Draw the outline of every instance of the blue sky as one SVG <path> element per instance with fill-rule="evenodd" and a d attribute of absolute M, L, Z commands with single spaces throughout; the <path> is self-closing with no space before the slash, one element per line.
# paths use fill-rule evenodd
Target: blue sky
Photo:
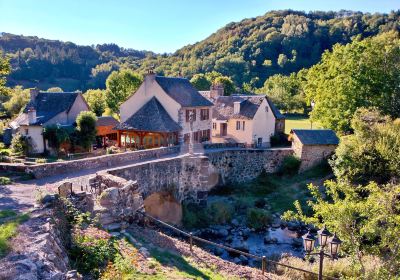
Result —
<path fill-rule="evenodd" d="M 33 35 L 49 39 L 56 39 L 86 45 L 101 43 L 116 43 L 121 46 L 137 49 L 151 50 L 157 52 L 171 52 L 188 44 L 192 44 L 205 38 L 218 29 L 230 22 L 265 14 L 268 10 L 289 9 L 306 11 L 315 10 L 338 10 L 342 9 L 369 12 L 389 12 L 400 8 L 400 0 L 197 0 L 129 0 L 69 0 L 65 1 L 57 0 L 0 0 L 0 32 L 7 32 L 16 34 Z"/>

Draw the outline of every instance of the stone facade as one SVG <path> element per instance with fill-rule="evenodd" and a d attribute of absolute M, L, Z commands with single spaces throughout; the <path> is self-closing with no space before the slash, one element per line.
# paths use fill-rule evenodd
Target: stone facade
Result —
<path fill-rule="evenodd" d="M 178 153 L 180 150 L 180 146 L 169 147 L 159 148 L 137 151 L 127 152 L 118 154 L 114 154 L 95 157 L 77 160 L 42 164 L 38 164 L 27 166 L 19 164 L 0 163 L 0 170 L 9 171 L 17 171 L 31 174 L 36 178 L 43 178 L 65 173 L 71 173 L 80 170 L 86 170 L 105 167 L 110 167 L 128 162 L 144 160 L 161 157 L 167 155 Z"/>
<path fill-rule="evenodd" d="M 268 173 L 277 172 L 282 160 L 287 156 L 293 154 L 293 150 L 289 148 L 281 148 L 277 149 L 243 149 L 227 150 L 207 153 L 210 163 L 218 172 L 220 181 L 219 184 L 236 183 L 240 183 L 253 180 L 259 176 L 263 170 Z"/>

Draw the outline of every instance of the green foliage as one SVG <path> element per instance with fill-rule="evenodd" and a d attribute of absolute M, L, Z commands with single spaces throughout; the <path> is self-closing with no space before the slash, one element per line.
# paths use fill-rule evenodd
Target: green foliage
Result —
<path fill-rule="evenodd" d="M 96 115 L 92 112 L 86 111 L 82 111 L 77 117 L 76 121 L 77 125 L 77 129 L 79 140 L 79 144 L 86 149 L 89 149 L 93 142 L 94 142 L 96 135 L 96 123 L 97 119 Z"/>
<path fill-rule="evenodd" d="M 20 112 L 25 106 L 29 101 L 30 96 L 29 93 L 29 89 L 24 90 L 22 86 L 17 86 L 15 87 L 9 91 L 10 93 L 10 99 L 6 102 L 3 105 L 9 116 L 14 116 L 20 113 Z"/>
<path fill-rule="evenodd" d="M 86 91 L 84 95 L 83 95 L 88 104 L 91 109 L 91 111 L 95 113 L 97 115 L 95 116 L 100 116 L 104 113 L 107 106 L 106 99 L 106 91 L 98 89 L 91 89 L 87 91 Z"/>
<path fill-rule="evenodd" d="M 304 113 L 307 107 L 306 105 L 305 98 L 302 86 L 302 81 L 300 76 L 304 75 L 305 70 L 303 70 L 297 74 L 293 73 L 289 76 L 284 76 L 280 74 L 275 75 L 268 78 L 265 83 L 263 87 L 257 90 L 258 93 L 267 95 L 279 109 L 285 112 L 300 112 Z"/>
<path fill-rule="evenodd" d="M 2 224 L 0 223 L 0 258 L 6 255 L 10 248 L 9 243 L 10 239 L 14 237 L 15 237 L 18 232 L 18 226 L 22 223 L 29 219 L 29 217 L 27 214 L 17 215 L 16 213 L 9 210 L 4 210 L 0 211 L 0 217 L 3 218 L 8 218 L 15 217 Z"/>
<path fill-rule="evenodd" d="M 3 56 L 3 52 L 0 52 L 0 115 L 4 115 L 4 109 L 3 104 L 7 101 L 8 101 L 10 97 L 10 93 L 8 88 L 5 86 L 6 82 L 6 76 L 10 73 L 11 69 L 10 65 L 9 60 L 8 58 Z"/>
<path fill-rule="evenodd" d="M 220 76 L 222 77 L 217 77 L 213 83 L 214 84 L 219 84 L 223 85 L 224 89 L 224 95 L 228 96 L 236 92 L 235 86 L 231 78 L 224 76 Z"/>
<path fill-rule="evenodd" d="M 286 212 L 283 217 L 288 220 L 294 219 L 303 221 L 309 224 L 313 224 L 319 227 L 325 224 L 331 231 L 336 232 L 343 242 L 342 246 L 344 254 L 348 254 L 353 260 L 352 266 L 359 274 L 364 275 L 366 270 L 364 262 L 364 256 L 369 255 L 373 255 L 379 257 L 385 270 L 394 277 L 400 268 L 400 256 L 397 249 L 400 248 L 400 240 L 398 237 L 400 233 L 400 204 L 399 200 L 400 190 L 400 185 L 378 185 L 372 182 L 364 186 L 355 186 L 342 182 L 326 181 L 325 186 L 326 190 L 324 191 L 317 186 L 310 184 L 309 188 L 315 200 L 308 202 L 314 213 L 309 216 L 304 214 L 299 202 L 295 202 L 296 212 L 290 211 Z"/>
<path fill-rule="evenodd" d="M 224 224 L 230 222 L 233 216 L 234 212 L 234 210 L 232 206 L 229 202 L 217 201 L 218 202 L 213 202 L 208 205 L 207 210 L 209 216 L 212 224 Z"/>
<path fill-rule="evenodd" d="M 315 106 L 311 114 L 311 118 L 320 122 L 323 127 L 331 128 L 339 132 L 347 132 L 351 130 L 350 121 L 355 111 L 361 107 L 369 108 L 376 107 L 384 113 L 394 117 L 400 117 L 400 90 L 398 86 L 400 82 L 400 42 L 398 33 L 392 32 L 361 40 L 356 40 L 344 46 L 336 45 L 331 52 L 325 52 L 320 63 L 314 66 L 308 71 L 305 91 L 309 101 L 315 101 Z"/>
<path fill-rule="evenodd" d="M 301 160 L 295 156 L 291 155 L 289 155 L 284 158 L 279 169 L 279 173 L 281 174 L 288 175 L 292 175 L 297 173 L 301 164 Z"/>
<path fill-rule="evenodd" d="M 211 83 L 204 74 L 194 74 L 190 81 L 195 88 L 200 91 L 205 91 L 210 89 L 211 85 Z"/>
<path fill-rule="evenodd" d="M 266 227 L 272 221 L 272 217 L 271 213 L 265 210 L 257 208 L 249 208 L 247 211 L 247 226 L 248 226 L 257 230 L 260 230 Z"/>
<path fill-rule="evenodd" d="M 20 156 L 27 155 L 29 149 L 29 145 L 27 140 L 26 137 L 18 133 L 12 138 L 11 145 L 11 150 L 14 155 Z"/>
<path fill-rule="evenodd" d="M 395 155 L 400 155 L 400 123 L 398 120 L 392 121 L 390 118 L 383 116 L 376 110 L 359 109 L 352 120 L 352 126 L 354 130 L 354 134 L 342 137 L 334 158 L 331 162 L 332 167 L 335 174 L 338 179 L 347 181 L 353 184 L 365 184 L 371 181 L 375 181 L 379 183 L 386 183 L 400 178 L 400 158 Z"/>
<path fill-rule="evenodd" d="M 107 106 L 114 112 L 119 112 L 119 106 L 132 94 L 138 89 L 143 80 L 143 78 L 138 74 L 128 69 L 124 69 L 126 70 L 115 71 L 111 73 L 106 82 L 107 91 L 106 100 Z"/>
<path fill-rule="evenodd" d="M 0 177 L 0 185 L 6 185 L 11 184 L 11 179 L 7 177 Z"/>
<path fill-rule="evenodd" d="M 37 158 L 36 160 L 35 158 L 35 163 L 38 164 L 42 164 L 47 163 L 47 159 L 43 158 Z"/>
<path fill-rule="evenodd" d="M 56 124 L 54 125 L 47 126 L 43 128 L 43 137 L 48 140 L 48 145 L 56 151 L 58 152 L 61 144 L 66 142 L 70 142 L 71 140 L 70 134 L 74 132 L 69 129 Z"/>
<path fill-rule="evenodd" d="M 200 228 L 215 224 L 222 224 L 230 222 L 234 213 L 234 208 L 229 202 L 221 201 L 216 201 L 208 204 L 206 208 L 193 204 L 183 205 L 183 216 L 182 220 L 183 224 L 186 228 Z"/>

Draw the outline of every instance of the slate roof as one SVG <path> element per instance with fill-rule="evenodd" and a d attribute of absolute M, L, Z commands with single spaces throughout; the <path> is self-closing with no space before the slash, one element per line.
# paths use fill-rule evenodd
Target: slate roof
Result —
<path fill-rule="evenodd" d="M 157 99 L 154 97 L 128 119 L 124 122 L 117 125 L 114 129 L 121 130 L 132 130 L 143 131 L 166 132 L 176 132 L 181 130 L 181 128 L 170 116 L 164 108 Z"/>
<path fill-rule="evenodd" d="M 316 130 L 306 129 L 293 129 L 292 132 L 293 133 L 299 138 L 300 142 L 304 145 L 338 145 L 339 143 L 339 139 L 336 135 L 334 131 L 329 129 Z"/>
<path fill-rule="evenodd" d="M 97 118 L 96 126 L 98 127 L 101 126 L 113 126 L 113 127 L 119 124 L 119 123 L 116 119 L 111 116 L 102 116 Z"/>
<path fill-rule="evenodd" d="M 41 125 L 45 123 L 53 118 L 57 115 L 62 112 L 68 112 L 73 105 L 77 97 L 81 93 L 77 92 L 59 92 L 55 93 L 51 92 L 39 92 L 36 97 L 34 101 L 30 101 L 25 107 L 22 113 L 12 122 L 11 126 L 28 125 L 28 109 L 33 108 L 36 110 L 36 114 L 37 118 L 35 123 L 30 125 Z"/>
<path fill-rule="evenodd" d="M 266 97 L 267 101 L 276 119 L 285 119 L 284 115 L 282 114 L 281 113 L 279 110 L 270 99 L 267 95 Z"/>
<path fill-rule="evenodd" d="M 182 106 L 185 107 L 213 106 L 212 102 L 211 102 L 199 93 L 192 85 L 188 79 L 183 78 L 157 76 L 156 75 L 155 80 L 160 86 L 168 95 Z"/>
<path fill-rule="evenodd" d="M 256 113 L 260 105 L 266 97 L 261 95 L 248 95 L 250 96 L 242 95 L 233 95 L 231 96 L 221 96 L 217 98 L 214 105 L 212 117 L 218 120 L 228 120 L 229 118 L 248 119 L 252 119 Z M 271 101 L 267 99 L 268 103 L 273 113 L 277 119 L 283 119 L 284 117 L 274 105 Z M 240 107 L 240 111 L 238 114 L 234 114 L 234 102 L 241 102 Z"/>

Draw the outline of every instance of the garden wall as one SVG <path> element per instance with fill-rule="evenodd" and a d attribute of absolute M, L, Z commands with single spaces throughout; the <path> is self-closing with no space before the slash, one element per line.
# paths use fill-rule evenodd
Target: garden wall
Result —
<path fill-rule="evenodd" d="M 31 174 L 36 178 L 42 178 L 65 173 L 70 173 L 82 170 L 87 170 L 91 169 L 116 166 L 125 163 L 162 157 L 162 156 L 179 153 L 180 149 L 178 145 L 173 147 L 167 147 L 136 151 L 101 156 L 83 159 L 51 163 L 30 165 L 1 163 L 0 166 L 0 170 L 16 172 L 25 172 Z"/>

